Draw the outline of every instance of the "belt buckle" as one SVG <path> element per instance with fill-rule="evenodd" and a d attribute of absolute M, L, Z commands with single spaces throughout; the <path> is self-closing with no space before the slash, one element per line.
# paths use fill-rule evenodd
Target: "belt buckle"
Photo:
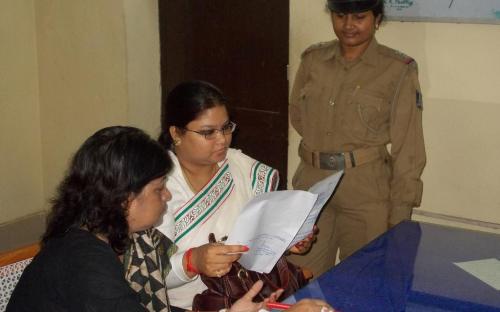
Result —
<path fill-rule="evenodd" d="M 344 155 L 341 153 L 326 153 L 320 152 L 319 156 L 320 168 L 320 169 L 337 170 L 343 170 L 345 167 L 345 162 Z"/>

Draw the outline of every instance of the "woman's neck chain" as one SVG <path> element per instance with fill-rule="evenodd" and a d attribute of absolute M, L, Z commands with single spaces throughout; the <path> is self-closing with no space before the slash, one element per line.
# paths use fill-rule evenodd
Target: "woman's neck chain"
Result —
<path fill-rule="evenodd" d="M 187 169 L 181 164 L 180 166 L 184 177 L 190 189 L 195 193 L 199 192 L 203 187 L 203 186 L 199 188 L 195 187 L 195 183 L 192 182 L 190 178 L 190 174 L 189 174 Z M 218 165 L 214 164 L 211 169 L 210 174 L 209 172 L 208 178 L 205 178 L 203 182 L 196 185 L 206 185 L 207 182 L 214 176 L 218 169 Z M 201 178 L 199 175 L 197 178 Z M 195 181 L 198 182 L 200 181 Z"/>

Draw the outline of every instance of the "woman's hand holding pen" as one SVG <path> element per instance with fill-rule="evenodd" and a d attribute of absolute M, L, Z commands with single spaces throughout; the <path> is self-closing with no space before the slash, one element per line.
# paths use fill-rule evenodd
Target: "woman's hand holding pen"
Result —
<path fill-rule="evenodd" d="M 287 310 L 287 312 L 335 312 L 335 310 L 327 303 L 321 300 L 313 299 L 304 299 L 292 305 L 277 303 L 275 301 L 279 298 L 283 291 L 281 288 L 262 301 L 257 303 L 253 302 L 253 298 L 259 293 L 263 285 L 263 281 L 257 281 L 245 295 L 233 304 L 227 312 L 257 312 L 262 309 L 272 310 L 270 309 L 281 310 Z"/>
<path fill-rule="evenodd" d="M 253 302 L 253 298 L 259 293 L 263 286 L 263 282 L 259 280 L 256 282 L 244 296 L 235 302 L 227 312 L 257 312 L 262 309 L 266 309 L 266 305 L 267 303 L 276 301 L 279 298 L 283 291 L 283 289 L 280 289 L 274 292 L 267 298 L 260 302 Z"/>

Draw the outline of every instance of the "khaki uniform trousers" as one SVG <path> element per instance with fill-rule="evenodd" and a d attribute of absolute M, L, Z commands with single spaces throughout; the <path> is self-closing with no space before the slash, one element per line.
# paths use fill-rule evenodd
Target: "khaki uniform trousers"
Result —
<path fill-rule="evenodd" d="M 380 159 L 358 167 L 346 169 L 344 175 L 332 197 L 322 210 L 317 223 L 319 230 L 316 241 L 309 252 L 304 255 L 291 255 L 287 258 L 292 262 L 313 272 L 314 276 L 317 277 L 335 265 L 337 250 L 340 250 L 339 257 L 341 261 L 387 230 L 390 210 L 390 182 L 391 170 L 387 160 Z M 316 182 L 332 174 L 332 171 L 314 168 L 301 161 L 293 180 L 294 189 L 306 190 Z"/>

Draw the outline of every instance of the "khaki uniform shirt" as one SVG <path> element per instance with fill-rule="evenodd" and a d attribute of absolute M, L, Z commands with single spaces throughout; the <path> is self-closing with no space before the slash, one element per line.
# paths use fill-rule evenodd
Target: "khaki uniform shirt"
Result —
<path fill-rule="evenodd" d="M 392 175 L 390 200 L 392 205 L 389 223 L 396 223 L 410 216 L 412 207 L 421 205 L 422 183 L 420 177 L 426 161 L 422 126 L 422 100 L 415 61 L 399 52 L 379 44 L 374 38 L 361 58 L 349 63 L 341 55 L 338 40 L 311 46 L 303 52 L 301 64 L 296 75 L 290 101 L 290 116 L 292 125 L 302 137 L 302 143 L 311 150 L 325 152 L 344 152 L 369 147 L 391 144 Z"/>

